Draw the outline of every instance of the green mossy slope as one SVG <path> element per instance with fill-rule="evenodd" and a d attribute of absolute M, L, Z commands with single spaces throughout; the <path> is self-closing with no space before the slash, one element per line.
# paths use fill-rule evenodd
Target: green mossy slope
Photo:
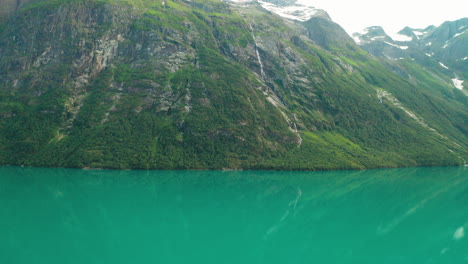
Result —
<path fill-rule="evenodd" d="M 304 24 L 287 22 L 266 12 L 256 4 L 247 10 L 218 1 L 164 1 L 127 1 L 56 0 L 32 3 L 4 25 L 0 40 L 0 87 L 0 164 L 55 167 L 134 169 L 265 169 L 306 170 L 357 169 L 384 167 L 459 165 L 467 158 L 465 121 L 467 117 L 466 104 L 444 95 L 444 86 L 432 90 L 435 80 L 428 77 L 416 67 L 412 68 L 414 76 L 421 75 L 417 83 L 412 83 L 390 71 L 380 62 L 368 55 L 345 37 L 328 36 L 340 32 L 335 24 L 329 32 L 326 20 L 310 21 Z M 320 35 L 320 43 L 313 38 Z"/>

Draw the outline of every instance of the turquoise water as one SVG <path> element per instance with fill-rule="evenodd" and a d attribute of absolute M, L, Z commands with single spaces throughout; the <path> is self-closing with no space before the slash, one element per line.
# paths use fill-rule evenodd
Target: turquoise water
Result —
<path fill-rule="evenodd" d="M 360 171 L 322 172 L 291 172 L 141 171 L 109 171 L 0 167 L 0 263 L 10 264 L 23 263 L 221 263 L 318 263 L 468 263 L 468 170 L 464 168 L 418 168 Z"/>

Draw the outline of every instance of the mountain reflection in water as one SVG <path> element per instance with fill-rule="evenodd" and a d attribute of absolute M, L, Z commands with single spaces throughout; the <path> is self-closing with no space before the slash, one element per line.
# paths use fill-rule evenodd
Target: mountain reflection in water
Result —
<path fill-rule="evenodd" d="M 0 263 L 266 263 L 468 263 L 468 239 L 465 235 L 468 225 L 468 174 L 466 168 L 416 168 L 358 171 L 308 172 L 231 171 L 104 171 L 59 169 L 0 167 L 0 259 Z"/>

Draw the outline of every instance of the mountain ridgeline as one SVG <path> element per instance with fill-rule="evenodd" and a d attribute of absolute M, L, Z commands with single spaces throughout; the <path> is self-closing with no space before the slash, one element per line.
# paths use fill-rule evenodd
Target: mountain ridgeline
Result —
<path fill-rule="evenodd" d="M 411 54 L 400 60 L 393 60 L 360 46 L 322 10 L 303 8 L 294 1 L 287 1 L 151 0 L 44 0 L 15 6 L 10 10 L 3 9 L 0 36 L 0 164 L 55 167 L 131 169 L 260 169 L 303 170 L 358 169 L 386 167 L 462 165 L 467 158 L 467 100 L 465 90 L 453 86 L 452 78 L 467 78 L 465 64 L 442 52 L 440 56 L 453 71 L 438 66 L 440 61 L 414 51 L 422 60 L 413 60 Z M 281 13 L 284 6 L 295 6 L 301 10 L 301 19 L 291 19 L 290 13 Z M 453 47 L 453 52 L 466 52 L 466 45 L 459 50 Z"/>

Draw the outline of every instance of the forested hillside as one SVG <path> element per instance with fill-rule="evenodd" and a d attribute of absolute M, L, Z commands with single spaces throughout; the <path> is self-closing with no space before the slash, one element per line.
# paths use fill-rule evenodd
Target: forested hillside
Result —
<path fill-rule="evenodd" d="M 132 169 L 265 169 L 304 170 L 355 169 L 386 167 L 460 165 L 467 159 L 467 101 L 465 93 L 437 75 L 437 71 L 407 59 L 395 64 L 366 52 L 322 11 L 304 21 L 286 19 L 267 10 L 255 1 L 241 4 L 212 0 L 173 1 L 123 0 L 47 0 L 26 4 L 5 20 L 0 28 L 0 164 L 57 167 Z"/>

